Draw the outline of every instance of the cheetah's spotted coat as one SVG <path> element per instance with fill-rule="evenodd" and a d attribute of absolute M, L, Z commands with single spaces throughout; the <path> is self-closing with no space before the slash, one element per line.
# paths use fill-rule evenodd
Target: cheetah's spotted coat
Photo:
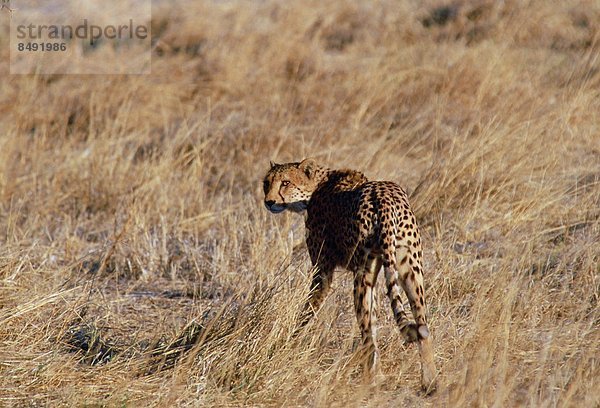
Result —
<path fill-rule="evenodd" d="M 436 371 L 433 359 L 432 340 L 427 324 L 423 284 L 421 238 L 413 213 L 409 205 L 406 194 L 398 184 L 386 181 L 370 181 L 360 172 L 349 170 L 331 170 L 320 166 L 309 158 L 299 163 L 272 164 L 264 180 L 265 205 L 273 214 L 287 210 L 298 212 L 306 211 L 307 246 L 314 269 L 310 295 L 300 322 L 302 327 L 318 309 L 330 288 L 335 267 L 340 266 L 348 269 L 354 273 L 354 299 L 355 309 L 362 336 L 367 372 L 375 372 L 378 361 L 378 351 L 375 333 L 375 284 L 379 271 L 383 265 L 388 294 L 395 319 L 406 341 L 418 343 L 421 356 L 422 388 L 430 391 L 434 388 Z M 403 288 L 408 298 L 415 322 L 409 320 L 402 304 L 399 286 Z"/>

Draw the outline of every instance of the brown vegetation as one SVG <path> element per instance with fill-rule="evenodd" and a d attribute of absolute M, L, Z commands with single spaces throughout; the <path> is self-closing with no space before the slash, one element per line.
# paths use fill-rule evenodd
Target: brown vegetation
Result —
<path fill-rule="evenodd" d="M 319 2 L 269 2 L 187 2 L 153 9 L 154 57 L 150 76 L 8 76 L 7 10 L 1 10 L 0 109 L 0 406 L 64 405 L 151 406 L 597 406 L 600 402 L 600 114 L 600 5 L 594 1 L 433 1 Z M 291 161 L 310 156 L 332 167 L 357 168 L 371 178 L 395 180 L 410 190 L 423 235 L 427 293 L 440 373 L 439 391 L 429 398 L 419 393 L 418 350 L 403 344 L 383 295 L 379 304 L 382 377 L 364 385 L 352 350 L 357 332 L 351 305 L 351 277 L 339 272 L 333 293 L 317 317 L 297 338 L 292 338 L 293 323 L 307 294 L 309 264 L 303 242 L 303 219 L 292 214 L 271 215 L 263 208 L 261 182 L 270 160 Z"/>

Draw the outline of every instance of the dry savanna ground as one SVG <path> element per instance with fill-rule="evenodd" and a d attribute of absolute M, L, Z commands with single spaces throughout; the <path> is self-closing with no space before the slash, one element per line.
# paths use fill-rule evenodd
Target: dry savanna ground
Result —
<path fill-rule="evenodd" d="M 0 11 L 0 375 L 0 406 L 351 406 L 596 407 L 600 404 L 600 4 L 596 1 L 457 1 L 289 2 L 269 0 L 154 4 L 152 25 L 154 44 L 151 76 L 9 76 L 7 13 Z M 379 316 L 382 374 L 371 383 L 363 382 L 354 346 L 358 335 L 351 300 L 352 278 L 346 273 L 337 273 L 333 292 L 316 318 L 295 338 L 292 326 L 308 293 L 309 271 L 301 216 L 268 214 L 262 203 L 261 183 L 270 159 L 284 163 L 310 156 L 330 166 L 362 169 L 370 178 L 395 180 L 408 189 L 423 233 L 426 286 L 440 387 L 432 397 L 420 393 L 418 351 L 403 341 L 393 323 L 380 278 Z"/>

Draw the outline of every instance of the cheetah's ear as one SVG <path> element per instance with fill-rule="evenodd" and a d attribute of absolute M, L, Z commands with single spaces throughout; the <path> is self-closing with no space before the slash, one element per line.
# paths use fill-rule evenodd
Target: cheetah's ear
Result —
<path fill-rule="evenodd" d="M 299 163 L 298 168 L 305 173 L 308 178 L 312 178 L 318 166 L 316 162 L 312 159 L 308 158 L 303 160 L 303 161 Z"/>
<path fill-rule="evenodd" d="M 271 169 L 275 167 L 277 164 L 272 161 L 270 161 L 270 167 Z"/>

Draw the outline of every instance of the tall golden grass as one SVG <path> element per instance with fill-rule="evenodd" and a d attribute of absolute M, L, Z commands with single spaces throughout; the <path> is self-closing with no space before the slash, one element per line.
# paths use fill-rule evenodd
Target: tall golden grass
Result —
<path fill-rule="evenodd" d="M 0 112 L 0 406 L 364 406 L 591 407 L 600 405 L 600 7 L 597 1 L 458 1 L 445 8 L 442 1 L 266 2 L 186 2 L 154 7 L 152 25 L 155 43 L 151 76 L 8 76 L 8 18 L 2 9 Z M 382 286 L 379 304 L 382 375 L 369 384 L 363 382 L 353 349 L 358 333 L 353 316 L 349 274 L 337 273 L 334 290 L 315 320 L 297 337 L 292 337 L 293 323 L 307 294 L 310 267 L 303 242 L 303 219 L 291 214 L 269 215 L 262 205 L 261 181 L 270 159 L 289 162 L 310 156 L 331 167 L 355 167 L 374 179 L 395 180 L 408 189 L 423 233 L 427 296 L 440 376 L 438 393 L 428 398 L 420 393 L 417 348 L 405 345 L 394 324 Z"/>

